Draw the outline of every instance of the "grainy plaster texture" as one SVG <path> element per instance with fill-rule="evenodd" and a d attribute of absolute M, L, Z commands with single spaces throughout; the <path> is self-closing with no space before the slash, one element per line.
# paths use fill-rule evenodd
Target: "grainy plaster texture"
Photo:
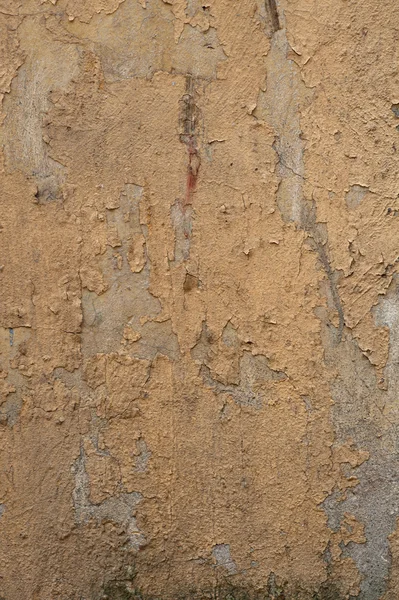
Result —
<path fill-rule="evenodd" d="M 390 0 L 45 0 L 0 0 L 0 295 L 0 596 L 2 600 L 242 599 L 395 600 L 399 599 L 399 287 L 399 3 Z"/>

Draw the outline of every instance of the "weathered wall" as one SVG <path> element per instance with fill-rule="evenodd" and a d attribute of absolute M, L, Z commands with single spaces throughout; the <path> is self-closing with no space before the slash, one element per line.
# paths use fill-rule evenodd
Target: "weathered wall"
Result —
<path fill-rule="evenodd" d="M 86 600 L 131 598 L 133 588 L 152 598 L 210 597 L 212 593 L 269 597 L 392 600 L 399 598 L 399 465 L 398 461 L 399 325 L 399 191 L 399 3 L 388 0 L 163 0 L 0 0 L 1 183 L 0 434 L 0 596 L 6 600 Z"/>

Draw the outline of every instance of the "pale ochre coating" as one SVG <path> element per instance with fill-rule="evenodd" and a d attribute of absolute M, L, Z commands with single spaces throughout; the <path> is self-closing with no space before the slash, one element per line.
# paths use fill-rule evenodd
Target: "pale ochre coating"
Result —
<path fill-rule="evenodd" d="M 0 597 L 9 600 L 98 600 L 119 585 L 153 598 L 204 597 L 213 589 L 234 586 L 252 594 L 281 585 L 291 597 L 311 599 L 320 588 L 335 594 L 327 597 L 395 600 L 399 595 L 396 483 L 398 362 L 399 358 L 397 275 L 399 254 L 399 130 L 399 5 L 391 0 L 279 0 L 92 0 L 0 0 L 1 188 L 0 233 Z"/>

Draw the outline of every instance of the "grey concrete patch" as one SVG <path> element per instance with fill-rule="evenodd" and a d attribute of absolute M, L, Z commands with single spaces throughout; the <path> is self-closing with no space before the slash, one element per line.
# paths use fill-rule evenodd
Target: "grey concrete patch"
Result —
<path fill-rule="evenodd" d="M 152 453 L 149 449 L 144 439 L 140 438 L 140 439 L 136 441 L 136 448 L 139 453 L 135 459 L 135 471 L 143 473 L 147 471 L 149 461 L 151 457 Z"/>
<path fill-rule="evenodd" d="M 40 203 L 62 199 L 61 187 L 65 177 L 64 168 L 60 163 L 51 158 L 48 146 L 43 135 L 44 116 L 49 108 L 49 96 L 52 91 L 66 87 L 78 70 L 79 54 L 77 48 L 72 45 L 67 48 L 61 42 L 53 41 L 49 36 L 47 43 L 30 45 L 24 62 L 12 84 L 11 93 L 3 99 L 6 117 L 4 142 L 8 169 L 18 169 L 37 184 L 36 200 Z M 32 40 L 41 38 L 44 34 L 40 22 L 29 14 L 21 28 L 21 40 Z M 63 55 L 63 68 L 59 69 L 59 64 L 55 57 Z"/>
<path fill-rule="evenodd" d="M 266 90 L 260 92 L 257 107 L 253 114 L 260 119 L 264 119 L 273 126 L 276 134 L 276 140 L 274 146 L 278 158 L 277 173 L 280 178 L 280 183 L 277 193 L 277 204 L 282 216 L 285 221 L 292 221 L 301 226 L 301 218 L 303 199 L 302 189 L 304 172 L 303 153 L 303 145 L 300 137 L 299 100 L 300 75 L 296 66 L 287 56 L 289 48 L 285 29 L 280 29 L 280 24 L 273 27 L 274 31 L 271 42 L 271 47 L 266 59 L 267 67 L 267 81 Z M 280 21 L 284 26 L 284 15 L 280 13 Z"/>
<path fill-rule="evenodd" d="M 82 351 L 85 356 L 91 356 L 98 353 L 108 353 L 118 351 L 122 348 L 133 357 L 151 359 L 158 354 L 163 354 L 173 359 L 178 357 L 179 349 L 176 335 L 173 333 L 170 321 L 157 322 L 156 318 L 161 312 L 161 305 L 158 299 L 150 293 L 149 286 L 151 263 L 145 246 L 147 231 L 140 218 L 141 202 L 144 188 L 133 184 L 127 184 L 115 208 L 107 210 L 106 218 L 108 227 L 115 237 L 115 247 L 109 246 L 102 260 L 101 269 L 107 288 L 101 295 L 84 288 L 82 296 L 83 322 L 82 335 Z M 143 257 L 138 262 L 133 262 L 129 254 L 131 247 L 137 240 L 144 243 Z M 137 340 L 131 343 L 123 337 L 126 325 L 139 334 Z M 144 316 L 146 322 L 141 322 Z"/>
<path fill-rule="evenodd" d="M 358 207 L 362 201 L 369 191 L 368 187 L 356 184 L 351 186 L 349 190 L 346 194 L 345 198 L 348 209 L 354 209 Z"/>
<path fill-rule="evenodd" d="M 229 575 L 237 574 L 237 569 L 236 565 L 231 556 L 229 544 L 218 544 L 213 547 L 212 552 L 218 566 L 220 566 L 226 569 Z"/>
<path fill-rule="evenodd" d="M 75 519 L 78 524 L 86 524 L 90 519 L 94 519 L 100 522 L 104 520 L 110 520 L 123 526 L 129 538 L 129 544 L 132 549 L 137 551 L 144 545 L 146 541 L 144 536 L 137 526 L 135 515 L 136 507 L 142 499 L 142 495 L 138 492 L 127 493 L 123 493 L 118 496 L 112 497 L 105 500 L 99 504 L 93 504 L 89 498 L 90 483 L 85 464 L 86 462 L 84 451 L 82 447 L 80 454 L 74 465 L 72 470 L 75 477 L 75 487 L 73 491 L 73 500 L 75 512 Z"/>
<path fill-rule="evenodd" d="M 287 378 L 283 372 L 277 371 L 273 371 L 268 365 L 268 359 L 262 355 L 253 355 L 249 352 L 244 352 L 240 360 L 240 380 L 239 384 L 225 385 L 212 377 L 211 371 L 209 367 L 204 364 L 201 368 L 201 373 L 205 383 L 219 393 L 224 393 L 230 395 L 238 405 L 249 406 L 258 409 L 262 407 L 265 397 L 262 385 L 269 381 L 281 381 Z"/>
<path fill-rule="evenodd" d="M 218 39 L 216 30 L 210 27 L 204 32 L 187 24 L 183 25 L 179 37 L 174 45 L 169 43 L 175 36 L 174 16 L 169 5 L 159 0 L 147 0 L 145 9 L 136 1 L 126 1 L 121 4 L 118 10 L 106 17 L 102 14 L 94 17 L 85 29 L 85 37 L 94 44 L 96 53 L 100 58 L 106 82 L 114 82 L 137 77 L 150 78 L 157 72 L 165 70 L 165 64 L 170 65 L 169 69 L 179 73 L 186 73 L 210 79 L 216 77 L 217 67 L 221 61 L 225 60 L 226 56 Z M 145 47 L 148 51 L 142 52 Z M 70 25 L 72 32 L 74 26 Z"/>
<path fill-rule="evenodd" d="M 334 404 L 332 413 L 337 446 L 351 439 L 357 448 L 369 452 L 370 458 L 350 472 L 359 479 L 359 485 L 347 491 L 345 500 L 340 499 L 340 494 L 335 490 L 322 505 L 328 516 L 329 527 L 337 531 L 347 512 L 354 515 L 359 522 L 364 524 L 366 541 L 362 544 L 350 543 L 343 548 L 344 554 L 353 558 L 362 577 L 359 600 L 378 600 L 386 589 L 391 561 L 388 536 L 395 530 L 396 520 L 399 515 L 399 451 L 398 436 L 399 414 L 397 407 L 397 392 L 399 381 L 399 297 L 395 285 L 375 310 L 377 324 L 389 326 L 390 330 L 390 353 L 385 372 L 387 390 L 379 389 L 374 368 L 347 331 L 338 347 L 326 344 L 326 360 L 339 372 L 331 388 Z"/>

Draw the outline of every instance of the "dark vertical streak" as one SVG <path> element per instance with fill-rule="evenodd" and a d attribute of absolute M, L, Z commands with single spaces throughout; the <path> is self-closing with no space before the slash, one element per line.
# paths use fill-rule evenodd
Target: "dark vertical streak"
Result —
<path fill-rule="evenodd" d="M 281 28 L 276 0 L 265 0 L 266 9 L 270 16 L 273 32 L 275 32 L 281 29 Z"/>
<path fill-rule="evenodd" d="M 186 84 L 185 93 L 181 101 L 181 113 L 180 117 L 181 127 L 180 141 L 186 145 L 188 156 L 188 160 L 186 182 L 186 192 L 184 205 L 191 204 L 193 194 L 196 187 L 198 173 L 200 166 L 200 157 L 197 142 L 198 117 L 199 113 L 198 108 L 195 103 L 195 80 L 191 74 L 186 75 Z"/>

